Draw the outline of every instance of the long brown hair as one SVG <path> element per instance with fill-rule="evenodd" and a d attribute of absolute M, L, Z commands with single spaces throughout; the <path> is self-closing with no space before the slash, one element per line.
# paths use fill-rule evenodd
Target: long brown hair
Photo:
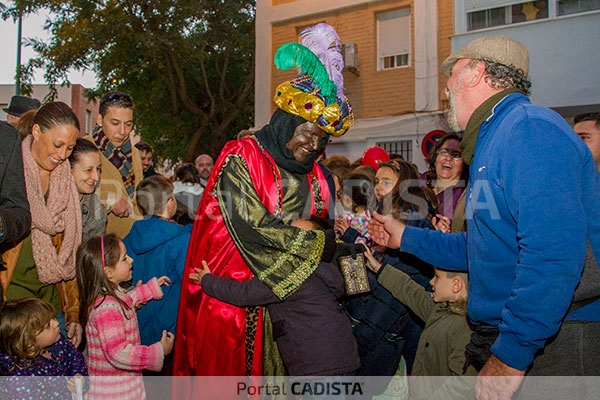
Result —
<path fill-rule="evenodd" d="M 420 186 L 420 182 L 418 174 L 415 168 L 409 162 L 401 160 L 391 160 L 380 164 L 380 168 L 387 168 L 391 169 L 398 179 L 392 191 L 383 196 L 379 211 L 384 214 L 391 214 L 397 219 L 405 220 L 408 211 L 414 209 L 425 218 L 431 220 L 432 216 L 431 210 L 437 208 L 437 199 L 434 193 L 428 188 Z"/>
<path fill-rule="evenodd" d="M 52 305 L 43 299 L 33 298 L 26 298 L 24 299 L 10 300 L 2 304 L 0 308 L 0 350 L 9 355 L 13 360 L 16 366 L 23 369 L 36 366 L 35 358 L 41 353 L 42 349 L 37 345 L 36 337 L 55 316 L 55 311 Z"/>
<path fill-rule="evenodd" d="M 118 287 L 110 282 L 104 271 L 104 267 L 113 267 L 118 263 L 120 255 L 120 246 L 121 240 L 115 234 L 110 234 L 105 236 L 91 238 L 79 247 L 77 254 L 76 275 L 79 292 L 80 306 L 80 321 L 83 327 L 86 326 L 90 312 L 95 303 L 98 298 L 104 299 L 108 296 L 115 298 L 121 306 L 125 315 L 125 310 L 130 310 L 130 307 L 118 297 L 117 293 Z"/>

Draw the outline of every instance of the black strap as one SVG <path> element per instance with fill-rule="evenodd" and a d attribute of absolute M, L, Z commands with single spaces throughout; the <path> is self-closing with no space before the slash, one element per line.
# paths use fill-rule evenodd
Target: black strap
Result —
<path fill-rule="evenodd" d="M 474 327 L 472 332 L 470 341 L 465 348 L 465 363 L 463 369 L 463 374 L 466 373 L 468 366 L 471 365 L 478 371 L 480 371 L 491 356 L 491 347 L 499 335 L 499 329 L 492 327 Z"/>
<path fill-rule="evenodd" d="M 594 302 L 600 299 L 600 296 L 593 296 L 595 297 L 588 298 L 580 301 L 574 302 L 571 305 L 567 313 L 568 314 L 576 310 Z"/>

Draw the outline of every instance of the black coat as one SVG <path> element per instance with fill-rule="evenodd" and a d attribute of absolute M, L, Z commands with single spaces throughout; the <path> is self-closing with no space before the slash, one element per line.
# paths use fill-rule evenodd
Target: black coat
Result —
<path fill-rule="evenodd" d="M 311 276 L 305 280 L 299 289 L 282 302 L 262 283 L 256 278 L 242 282 L 212 275 L 203 276 L 202 285 L 205 293 L 218 299 L 240 307 L 266 305 L 270 315 L 273 327 L 273 337 L 276 341 L 286 368 L 291 376 L 304 376 L 337 375 L 350 373 L 358 369 L 360 363 L 355 340 L 353 336 L 351 323 L 343 311 L 338 301 L 344 292 L 343 276 L 334 265 L 322 262 Z"/>
<path fill-rule="evenodd" d="M 0 121 L 0 216 L 2 229 L 0 231 L 0 269 L 4 269 L 1 256 L 4 251 L 12 247 L 29 232 L 31 225 L 31 218 L 25 184 L 23 167 L 20 135 L 12 126 L 5 122 Z M 0 287 L 0 304 L 3 297 L 1 285 Z"/>

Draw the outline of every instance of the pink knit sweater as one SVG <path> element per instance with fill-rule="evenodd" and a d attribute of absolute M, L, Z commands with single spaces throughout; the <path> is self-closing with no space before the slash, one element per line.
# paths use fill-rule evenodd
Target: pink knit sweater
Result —
<path fill-rule="evenodd" d="M 85 330 L 88 343 L 87 352 L 87 362 L 90 378 L 90 388 L 87 399 L 126 400 L 144 400 L 146 396 L 141 373 L 142 369 L 158 371 L 162 368 L 164 357 L 162 345 L 158 342 L 150 346 L 141 346 L 138 324 L 134 305 L 149 300 L 162 298 L 162 291 L 155 277 L 146 284 L 138 287 L 126 294 L 119 293 L 119 297 L 127 303 L 131 309 L 124 312 L 119 303 L 112 296 L 97 300 L 90 314 Z"/>

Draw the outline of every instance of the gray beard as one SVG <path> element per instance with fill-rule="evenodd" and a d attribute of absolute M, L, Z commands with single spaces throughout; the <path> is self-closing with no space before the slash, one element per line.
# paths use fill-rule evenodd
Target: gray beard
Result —
<path fill-rule="evenodd" d="M 459 126 L 457 119 L 456 110 L 454 101 L 453 97 L 451 93 L 448 93 L 448 96 L 450 104 L 450 108 L 447 119 L 450 126 L 454 132 L 459 132 L 463 130 L 463 128 Z"/>

